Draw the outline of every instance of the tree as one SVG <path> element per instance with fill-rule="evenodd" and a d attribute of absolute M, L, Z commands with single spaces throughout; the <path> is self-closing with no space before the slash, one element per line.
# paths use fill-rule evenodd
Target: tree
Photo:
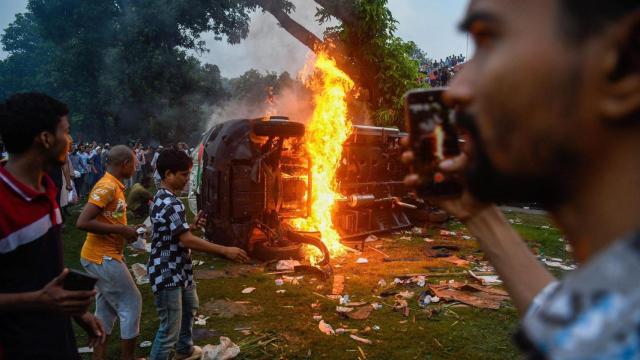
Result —
<path fill-rule="evenodd" d="M 395 35 L 396 21 L 387 7 L 387 0 L 351 0 L 347 1 L 337 0 L 314 0 L 320 7 L 317 13 L 317 20 L 323 23 L 334 17 L 342 22 L 339 26 L 328 29 L 323 40 L 319 39 L 309 31 L 293 20 L 284 12 L 271 6 L 271 0 L 264 0 L 260 2 L 264 10 L 274 15 L 284 29 L 313 51 L 321 49 L 328 51 L 336 60 L 339 66 L 358 84 L 360 92 L 360 100 L 365 102 L 375 123 L 379 125 L 394 125 L 402 128 L 402 96 L 408 90 L 418 86 L 419 70 L 415 55 L 420 53 L 415 43 L 404 41 Z"/>
<path fill-rule="evenodd" d="M 35 90 L 46 92 L 68 103 L 72 110 L 73 135 L 79 140 L 98 139 L 114 141 L 125 141 L 131 139 L 157 140 L 162 142 L 183 140 L 199 136 L 200 127 L 207 115 L 206 108 L 225 99 L 228 95 L 223 88 L 219 69 L 212 65 L 201 65 L 188 51 L 206 51 L 199 35 L 207 31 L 226 36 L 228 42 L 237 43 L 248 35 L 249 13 L 259 7 L 256 0 L 220 1 L 194 0 L 29 0 L 27 13 L 18 15 L 2 38 L 2 43 L 9 56 L 0 63 L 0 94 L 3 98 L 14 92 Z M 286 11 L 291 11 L 291 4 L 285 0 L 274 0 L 274 5 Z"/>

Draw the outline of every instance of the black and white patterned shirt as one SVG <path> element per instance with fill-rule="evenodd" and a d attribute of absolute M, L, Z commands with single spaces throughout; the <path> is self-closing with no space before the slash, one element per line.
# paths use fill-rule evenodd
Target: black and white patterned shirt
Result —
<path fill-rule="evenodd" d="M 179 235 L 190 230 L 186 220 L 185 208 L 182 202 L 172 193 L 166 189 L 160 188 L 154 198 L 150 214 L 152 226 L 152 244 L 148 267 L 148 275 L 154 293 L 164 289 L 179 287 L 190 287 L 193 283 L 193 275 L 190 249 L 179 245 Z"/>

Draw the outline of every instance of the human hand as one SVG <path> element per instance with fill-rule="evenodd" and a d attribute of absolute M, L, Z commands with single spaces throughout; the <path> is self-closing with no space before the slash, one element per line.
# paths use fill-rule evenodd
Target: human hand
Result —
<path fill-rule="evenodd" d="M 106 339 L 106 333 L 103 326 L 102 322 L 92 314 L 86 311 L 84 314 L 75 318 L 76 323 L 83 328 L 86 332 L 89 338 L 88 347 L 95 348 L 96 346 L 104 343 Z"/>
<path fill-rule="evenodd" d="M 85 291 L 70 291 L 63 288 L 64 281 L 70 270 L 65 268 L 59 276 L 55 278 L 42 289 L 38 292 L 37 301 L 45 308 L 54 311 L 58 311 L 70 316 L 78 316 L 84 314 L 89 307 L 95 294 L 95 290 Z"/>
<path fill-rule="evenodd" d="M 136 241 L 138 236 L 137 232 L 137 228 L 136 226 L 132 226 L 122 225 L 120 230 L 120 234 L 126 239 L 129 244 Z"/>
<path fill-rule="evenodd" d="M 193 224 L 190 225 L 191 232 L 199 228 L 206 226 L 206 222 L 207 220 L 206 215 L 203 210 L 199 211 Z"/>
<path fill-rule="evenodd" d="M 480 202 L 465 188 L 461 196 L 456 198 L 434 199 L 429 199 L 430 202 L 462 221 L 466 222 L 472 218 L 481 211 L 492 204 Z M 468 164 L 468 156 L 464 153 L 456 157 L 446 159 L 439 163 L 439 168 L 445 173 L 453 175 L 458 175 L 458 178 L 462 178 L 461 173 L 462 175 Z M 416 187 L 420 186 L 419 176 L 416 174 L 410 174 L 405 179 L 405 184 L 412 187 Z M 408 163 L 413 162 L 413 153 L 410 151 L 404 152 L 402 158 L 403 162 Z"/>
<path fill-rule="evenodd" d="M 229 259 L 237 262 L 244 263 L 248 262 L 250 260 L 248 256 L 245 251 L 239 248 L 235 247 L 227 247 L 224 251 L 223 255 Z"/>

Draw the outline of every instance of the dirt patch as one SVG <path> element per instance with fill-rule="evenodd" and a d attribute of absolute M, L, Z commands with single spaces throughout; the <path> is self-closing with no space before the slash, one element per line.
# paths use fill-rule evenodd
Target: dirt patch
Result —
<path fill-rule="evenodd" d="M 235 316 L 247 316 L 262 312 L 263 310 L 260 305 L 251 303 L 246 301 L 231 301 L 218 299 L 220 300 L 209 301 L 201 307 L 201 312 L 208 315 L 229 319 Z"/>

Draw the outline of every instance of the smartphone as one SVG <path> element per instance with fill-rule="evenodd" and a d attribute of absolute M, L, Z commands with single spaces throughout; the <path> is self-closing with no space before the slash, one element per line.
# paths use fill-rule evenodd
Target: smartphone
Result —
<path fill-rule="evenodd" d="M 444 87 L 435 89 L 418 89 L 409 91 L 405 96 L 405 118 L 406 126 L 410 133 L 409 138 L 410 148 L 414 154 L 414 161 L 411 165 L 411 171 L 419 175 L 420 179 L 420 185 L 417 190 L 418 194 L 425 198 L 452 198 L 461 196 L 463 189 L 461 183 L 453 176 L 439 171 L 439 163 L 446 158 L 454 157 L 460 154 L 459 137 L 456 125 L 455 111 L 443 102 Z"/>
<path fill-rule="evenodd" d="M 73 269 L 69 269 L 69 272 L 64 280 L 63 287 L 65 290 L 74 291 L 84 291 L 93 290 L 98 278 L 88 273 L 81 271 Z"/>

